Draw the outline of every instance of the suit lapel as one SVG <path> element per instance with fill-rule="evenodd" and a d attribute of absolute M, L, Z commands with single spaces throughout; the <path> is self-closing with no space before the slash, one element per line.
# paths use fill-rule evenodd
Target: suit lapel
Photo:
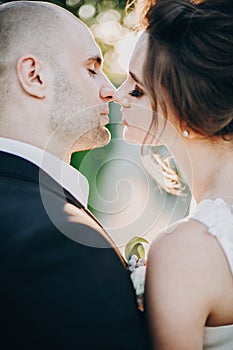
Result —
<path fill-rule="evenodd" d="M 110 244 L 120 258 L 122 262 L 125 266 L 127 265 L 125 260 L 122 255 L 119 249 L 114 242 L 110 236 L 93 214 L 78 201 L 67 191 L 65 189 L 65 193 L 67 201 L 73 207 L 69 206 L 66 206 L 66 210 L 67 214 L 73 219 L 71 221 L 77 222 L 84 223 L 90 226 L 94 229 L 98 231 Z"/>

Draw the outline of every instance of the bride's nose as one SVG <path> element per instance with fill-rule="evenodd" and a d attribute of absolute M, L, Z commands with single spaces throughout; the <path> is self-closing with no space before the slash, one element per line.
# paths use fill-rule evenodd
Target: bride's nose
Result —
<path fill-rule="evenodd" d="M 124 93 L 123 86 L 122 86 L 118 88 L 115 92 L 113 96 L 113 101 L 119 104 L 123 107 L 128 108 L 130 107 L 130 101 L 129 96 L 128 96 Z"/>

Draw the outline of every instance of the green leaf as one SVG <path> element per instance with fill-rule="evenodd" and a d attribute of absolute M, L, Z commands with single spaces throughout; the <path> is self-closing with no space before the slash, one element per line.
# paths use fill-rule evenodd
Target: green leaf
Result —
<path fill-rule="evenodd" d="M 141 244 L 144 243 L 149 243 L 147 240 L 141 237 L 135 236 L 137 237 L 133 237 L 127 244 L 125 248 L 125 256 L 127 261 L 129 261 L 129 260 L 132 255 L 136 255 L 139 259 L 145 257 L 145 250 L 143 245 Z"/>

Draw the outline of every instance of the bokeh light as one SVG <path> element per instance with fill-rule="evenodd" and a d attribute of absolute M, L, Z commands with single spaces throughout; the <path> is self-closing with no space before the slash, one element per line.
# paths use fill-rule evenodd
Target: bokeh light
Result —
<path fill-rule="evenodd" d="M 96 11 L 95 7 L 94 6 L 90 4 L 86 4 L 86 5 L 81 6 L 78 12 L 78 14 L 80 18 L 86 20 L 84 19 L 88 19 L 92 17 L 93 17 Z"/>
<path fill-rule="evenodd" d="M 136 27 L 137 27 L 138 23 L 138 18 L 136 14 L 134 13 L 136 12 L 129 12 L 131 13 L 127 13 L 124 17 L 123 20 L 123 24 L 128 28 L 132 30 L 133 29 Z"/>
<path fill-rule="evenodd" d="M 69 7 L 74 7 L 78 5 L 81 1 L 82 0 L 66 0 L 66 5 Z"/>
<path fill-rule="evenodd" d="M 99 32 L 101 40 L 105 43 L 109 45 L 115 45 L 115 44 L 121 37 L 121 32 L 122 28 L 120 24 L 118 22 L 114 21 L 108 21 L 99 25 Z"/>
<path fill-rule="evenodd" d="M 119 11 L 111 9 L 112 10 L 105 11 L 99 14 L 96 19 L 99 24 L 100 22 L 100 24 L 104 22 L 115 21 L 120 21 L 121 19 L 121 15 Z"/>

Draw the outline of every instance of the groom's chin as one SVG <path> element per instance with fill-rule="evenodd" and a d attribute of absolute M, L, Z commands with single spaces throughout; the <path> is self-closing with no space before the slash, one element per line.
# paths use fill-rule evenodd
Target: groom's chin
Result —
<path fill-rule="evenodd" d="M 83 151 L 103 147 L 109 143 L 111 139 L 111 134 L 109 130 L 105 127 L 101 126 L 96 127 L 96 128 L 89 131 L 83 135 L 79 137 L 79 139 L 74 143 L 72 152 Z"/>

